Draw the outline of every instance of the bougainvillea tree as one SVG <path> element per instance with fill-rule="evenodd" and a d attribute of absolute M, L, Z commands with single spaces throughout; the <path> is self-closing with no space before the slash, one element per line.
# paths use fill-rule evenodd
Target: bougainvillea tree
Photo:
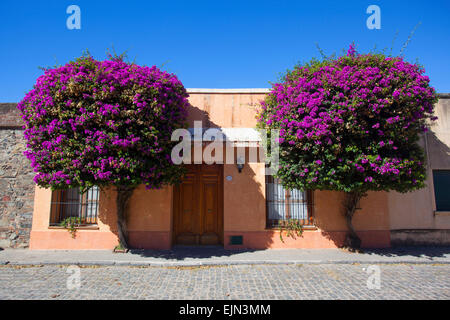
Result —
<path fill-rule="evenodd" d="M 25 137 L 27 141 L 27 149 L 25 153 L 36 173 L 34 180 L 39 186 L 55 189 L 78 188 L 84 191 L 93 186 L 114 186 L 117 190 L 117 219 L 119 240 L 122 247 L 128 248 L 128 237 L 126 225 L 126 205 L 133 191 L 138 185 L 143 184 L 148 188 L 157 188 L 177 182 L 182 175 L 182 168 L 172 163 L 170 155 L 173 144 L 170 140 L 172 131 L 183 126 L 186 118 L 187 92 L 176 76 L 162 71 L 155 67 L 144 67 L 115 58 L 99 62 L 90 56 L 84 56 L 63 66 L 45 70 L 44 74 L 38 78 L 33 88 L 18 105 L 25 123 Z"/>
<path fill-rule="evenodd" d="M 352 224 L 352 218 L 361 198 L 369 191 L 394 191 L 405 192 L 423 187 L 426 174 L 424 153 L 418 142 L 421 133 L 427 130 L 427 123 L 434 120 L 433 111 L 437 96 L 422 68 L 404 61 L 402 57 L 387 57 L 381 54 L 357 54 L 352 44 L 346 56 L 312 61 L 287 72 L 280 83 L 275 83 L 262 105 L 258 119 L 261 127 L 280 129 L 280 165 L 277 176 L 285 187 L 306 190 L 333 190 L 345 192 L 344 212 L 349 230 L 345 245 L 359 248 L 360 242 Z"/>

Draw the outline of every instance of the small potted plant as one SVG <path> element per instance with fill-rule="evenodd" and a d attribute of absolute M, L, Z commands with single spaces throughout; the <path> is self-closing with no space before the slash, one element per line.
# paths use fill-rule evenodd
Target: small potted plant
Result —
<path fill-rule="evenodd" d="M 127 253 L 129 251 L 126 247 L 125 249 L 120 243 L 114 248 L 113 252 L 116 253 Z"/>

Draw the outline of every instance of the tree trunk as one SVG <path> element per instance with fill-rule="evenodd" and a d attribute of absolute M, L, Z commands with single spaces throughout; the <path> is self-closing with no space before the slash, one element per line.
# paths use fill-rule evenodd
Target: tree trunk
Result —
<path fill-rule="evenodd" d="M 360 199 L 366 195 L 361 192 L 345 192 L 344 209 L 344 216 L 345 216 L 348 229 L 348 233 L 345 242 L 345 246 L 353 250 L 359 250 L 361 246 L 361 241 L 356 232 L 354 228 L 352 223 L 352 219 L 357 209 L 361 209 L 358 206 Z"/>
<path fill-rule="evenodd" d="M 117 210 L 117 222 L 119 241 L 121 247 L 125 249 L 129 249 L 128 241 L 127 218 L 127 205 L 130 198 L 133 192 L 134 187 L 126 186 L 117 187 L 117 196 L 116 200 Z"/>

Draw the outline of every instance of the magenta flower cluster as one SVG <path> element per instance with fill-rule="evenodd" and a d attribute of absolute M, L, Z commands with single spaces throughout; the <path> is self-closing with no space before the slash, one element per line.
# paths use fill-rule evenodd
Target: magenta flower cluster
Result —
<path fill-rule="evenodd" d="M 34 180 L 40 186 L 56 188 L 78 187 L 87 188 L 93 185 L 137 185 L 143 183 L 149 188 L 158 188 L 177 179 L 180 175 L 180 168 L 171 162 L 170 154 L 173 144 L 170 140 L 172 131 L 184 126 L 187 113 L 188 95 L 184 87 L 175 75 L 164 72 L 155 67 L 143 67 L 117 59 L 98 61 L 90 57 L 82 57 L 61 67 L 46 70 L 44 75 L 39 77 L 34 87 L 18 105 L 25 123 L 25 137 L 27 141 L 27 149 L 25 153 L 36 173 Z"/>
<path fill-rule="evenodd" d="M 358 55 L 352 45 L 346 56 L 321 62 L 314 60 L 287 73 L 282 82 L 274 84 L 270 93 L 263 103 L 258 119 L 260 126 L 280 130 L 280 139 L 281 165 L 278 175 L 287 186 L 303 189 L 323 189 L 347 191 L 358 190 L 396 190 L 401 192 L 422 187 L 425 176 L 425 161 L 423 151 L 418 142 L 419 134 L 427 130 L 427 122 L 437 119 L 433 116 L 434 106 L 437 96 L 422 68 L 404 61 L 401 57 L 386 57 L 380 54 Z"/>

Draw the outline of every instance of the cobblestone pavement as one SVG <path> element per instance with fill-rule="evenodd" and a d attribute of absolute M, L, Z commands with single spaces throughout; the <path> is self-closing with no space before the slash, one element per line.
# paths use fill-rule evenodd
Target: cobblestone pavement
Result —
<path fill-rule="evenodd" d="M 338 265 L 328 264 L 304 265 L 243 265 L 200 267 L 172 267 L 92 266 L 80 268 L 80 289 L 68 289 L 67 283 L 76 287 L 75 273 L 69 273 L 68 266 L 0 266 L 0 299 L 270 299 L 450 299 L 450 265 L 382 264 L 372 266 L 357 264 Z M 381 289 L 376 289 L 375 270 L 379 267 Z M 367 288 L 368 279 L 373 289 Z"/>

